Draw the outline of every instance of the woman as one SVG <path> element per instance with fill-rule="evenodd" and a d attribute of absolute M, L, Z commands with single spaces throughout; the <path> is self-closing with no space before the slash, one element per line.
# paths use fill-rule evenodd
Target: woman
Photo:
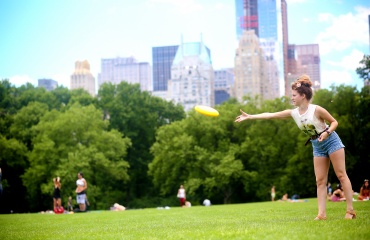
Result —
<path fill-rule="evenodd" d="M 84 173 L 80 172 L 78 174 L 78 180 L 76 181 L 77 189 L 76 187 L 77 199 L 77 204 L 79 204 L 79 210 L 81 211 L 85 211 L 86 209 L 86 195 L 87 183 L 85 179 L 83 178 L 83 174 Z"/>
<path fill-rule="evenodd" d="M 186 198 L 186 192 L 183 186 L 184 185 L 180 185 L 180 188 L 178 190 L 177 197 L 179 198 L 180 202 L 180 206 L 183 207 L 185 206 Z"/>
<path fill-rule="evenodd" d="M 339 124 L 327 110 L 320 106 L 309 104 L 313 93 L 312 88 L 312 83 L 308 75 L 303 75 L 292 83 L 292 103 L 297 107 L 294 109 L 289 109 L 279 112 L 251 115 L 240 110 L 242 114 L 237 117 L 235 122 L 240 122 L 245 120 L 260 119 L 282 119 L 293 118 L 300 129 L 310 137 L 306 144 L 311 141 L 313 147 L 314 163 L 314 170 L 316 178 L 318 205 L 318 214 L 315 220 L 326 220 L 326 206 L 327 190 L 326 185 L 328 178 L 328 172 L 331 162 L 335 172 L 342 185 L 344 192 L 347 206 L 345 218 L 350 219 L 356 218 L 356 214 L 353 209 L 352 198 L 352 188 L 351 183 L 347 175 L 345 167 L 345 159 L 344 146 L 341 141 L 335 130 Z M 330 123 L 327 126 L 326 122 Z"/>
<path fill-rule="evenodd" d="M 61 188 L 60 177 L 56 177 L 58 178 L 53 178 L 54 187 L 53 198 L 53 209 L 55 209 L 62 206 L 61 203 Z"/>
<path fill-rule="evenodd" d="M 274 201 L 276 195 L 275 190 L 275 186 L 272 186 L 271 191 L 271 201 Z"/>
<path fill-rule="evenodd" d="M 342 201 L 346 201 L 346 199 L 344 195 L 343 190 L 341 188 L 337 188 L 333 193 L 331 197 L 329 197 L 329 201 L 336 202 Z"/>
<path fill-rule="evenodd" d="M 367 179 L 365 179 L 363 184 L 360 190 L 360 193 L 358 197 L 358 200 L 369 200 L 370 195 L 370 191 L 369 180 Z"/>

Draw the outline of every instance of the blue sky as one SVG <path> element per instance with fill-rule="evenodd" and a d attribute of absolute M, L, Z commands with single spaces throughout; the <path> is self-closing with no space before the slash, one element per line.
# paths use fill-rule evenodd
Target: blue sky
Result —
<path fill-rule="evenodd" d="M 14 84 L 18 86 L 27 82 L 37 85 L 37 78 L 51 78 L 57 80 L 59 84 L 69 87 L 70 76 L 73 72 L 76 60 L 89 60 L 92 73 L 96 79 L 100 69 L 101 58 L 127 57 L 134 56 L 139 62 L 152 62 L 152 47 L 180 44 L 182 35 L 184 42 L 199 41 L 202 35 L 203 42 L 211 49 L 214 70 L 233 66 L 235 50 L 237 46 L 235 27 L 235 0 L 137 0 L 133 1 L 123 0 L 0 0 L 0 79 L 7 78 Z M 289 44 L 307 44 L 316 43 L 320 44 L 322 88 L 327 88 L 332 84 L 345 84 L 360 87 L 364 85 L 355 72 L 363 55 L 369 53 L 369 36 L 368 15 L 370 15 L 370 0 L 287 0 L 288 8 Z"/>

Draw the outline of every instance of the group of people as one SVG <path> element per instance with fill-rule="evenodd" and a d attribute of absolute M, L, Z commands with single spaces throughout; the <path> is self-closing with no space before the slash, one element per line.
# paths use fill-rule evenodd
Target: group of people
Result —
<path fill-rule="evenodd" d="M 77 175 L 76 187 L 77 186 L 75 191 L 77 196 L 76 200 L 79 207 L 78 209 L 73 209 L 72 197 L 69 197 L 68 201 L 67 210 L 68 211 L 81 212 L 85 212 L 86 210 L 86 205 L 90 205 L 89 204 L 86 193 L 87 187 L 87 183 L 83 176 L 83 172 L 79 172 Z M 53 198 L 53 208 L 55 213 L 64 213 L 64 209 L 62 205 L 61 198 L 61 184 L 60 177 L 55 177 L 57 178 L 53 178 L 54 187 Z"/>
<path fill-rule="evenodd" d="M 327 188 L 327 197 L 328 201 L 336 202 L 341 201 L 346 201 L 346 196 L 345 198 L 344 192 L 342 188 L 341 184 L 338 184 L 336 189 L 333 191 L 330 183 L 328 183 Z M 369 180 L 367 179 L 365 179 L 360 189 L 360 192 L 357 197 L 359 201 L 365 201 L 370 200 L 369 198 L 370 196 L 370 191 Z"/>

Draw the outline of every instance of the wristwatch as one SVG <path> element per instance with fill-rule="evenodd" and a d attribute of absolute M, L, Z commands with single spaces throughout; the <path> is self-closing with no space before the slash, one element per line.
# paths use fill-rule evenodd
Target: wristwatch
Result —
<path fill-rule="evenodd" d="M 328 135 L 332 135 L 330 134 L 333 133 L 328 130 L 325 130 L 326 133 L 328 133 Z"/>

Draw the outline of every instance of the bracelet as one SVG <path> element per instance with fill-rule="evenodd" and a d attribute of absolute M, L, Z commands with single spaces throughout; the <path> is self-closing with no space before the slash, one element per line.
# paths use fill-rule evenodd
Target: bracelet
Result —
<path fill-rule="evenodd" d="M 325 130 L 325 132 L 329 135 L 331 135 L 332 132 L 328 131 L 330 130 Z"/>

